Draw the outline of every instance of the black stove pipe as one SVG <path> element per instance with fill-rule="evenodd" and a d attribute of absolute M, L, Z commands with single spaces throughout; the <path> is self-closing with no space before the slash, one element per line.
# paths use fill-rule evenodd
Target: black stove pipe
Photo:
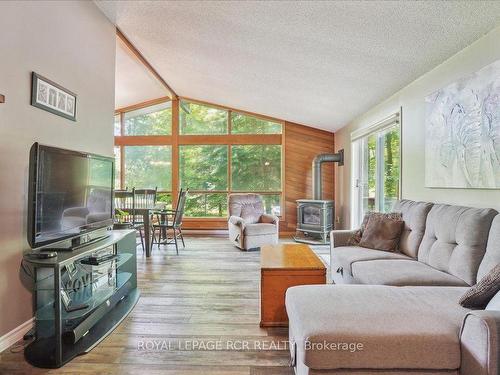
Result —
<path fill-rule="evenodd" d="M 313 193 L 313 200 L 322 200 L 322 176 L 321 167 L 323 163 L 328 162 L 337 162 L 339 166 L 343 166 L 344 160 L 344 151 L 342 148 L 338 153 L 332 154 L 320 154 L 316 156 L 313 160 L 312 165 L 312 171 Z"/>

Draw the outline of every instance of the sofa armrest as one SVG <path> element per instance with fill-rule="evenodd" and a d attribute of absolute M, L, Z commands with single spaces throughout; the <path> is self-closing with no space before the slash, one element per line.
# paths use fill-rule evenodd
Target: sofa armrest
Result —
<path fill-rule="evenodd" d="M 347 245 L 349 240 L 357 231 L 358 230 L 334 230 L 330 232 L 330 238 L 331 248 L 345 246 Z"/>
<path fill-rule="evenodd" d="M 229 216 L 228 222 L 229 240 L 242 250 L 244 247 L 244 232 L 246 224 L 245 220 L 243 218 L 235 216 Z"/>
<path fill-rule="evenodd" d="M 462 326 L 460 337 L 461 353 L 462 355 L 460 373 L 462 375 L 491 375 L 498 374 L 500 369 L 500 364 L 499 360 L 500 354 L 500 311 L 494 310 L 476 310 L 468 313 L 465 317 Z"/>
<path fill-rule="evenodd" d="M 332 230 L 330 233 L 330 269 L 331 279 L 335 281 L 335 275 L 337 271 L 341 271 L 334 263 L 334 248 L 337 247 L 345 246 L 348 244 L 349 240 L 358 230 Z"/>
<path fill-rule="evenodd" d="M 245 220 L 243 218 L 235 216 L 230 216 L 228 220 L 228 222 L 234 225 L 239 226 L 243 230 L 246 224 Z"/>
<path fill-rule="evenodd" d="M 262 216 L 261 214 L 260 221 L 262 223 L 267 223 L 272 224 L 279 225 L 279 218 L 276 216 L 268 214 L 263 214 Z"/>

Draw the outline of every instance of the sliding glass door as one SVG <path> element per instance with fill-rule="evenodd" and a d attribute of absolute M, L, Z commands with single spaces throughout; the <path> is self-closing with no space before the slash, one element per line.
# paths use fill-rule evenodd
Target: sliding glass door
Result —
<path fill-rule="evenodd" d="M 391 211 L 395 201 L 400 198 L 401 147 L 400 142 L 400 129 L 399 120 L 374 129 L 367 133 L 353 137 L 352 146 L 353 171 L 352 212 L 352 224 L 354 228 L 360 225 L 365 213 L 372 211 L 387 212 Z"/>

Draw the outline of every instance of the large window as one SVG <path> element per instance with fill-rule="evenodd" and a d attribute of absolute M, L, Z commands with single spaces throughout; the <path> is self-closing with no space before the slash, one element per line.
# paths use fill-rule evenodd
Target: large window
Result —
<path fill-rule="evenodd" d="M 118 114 L 114 116 L 114 135 L 117 136 L 121 135 L 121 116 L 122 115 Z"/>
<path fill-rule="evenodd" d="M 158 187 L 160 201 L 170 204 L 181 188 L 190 190 L 186 204 L 185 217 L 228 218 L 228 195 L 234 192 L 243 193 L 257 193 L 262 195 L 266 212 L 278 215 L 282 215 L 282 151 L 281 144 L 282 122 L 232 111 L 228 109 L 185 100 L 157 104 L 153 106 L 125 111 L 116 115 L 115 126 L 116 188 Z M 172 117 L 173 113 L 179 113 L 177 120 Z"/>
<path fill-rule="evenodd" d="M 241 114 L 233 111 L 231 115 L 232 127 L 231 129 L 233 134 L 282 134 L 282 127 L 281 123 L 277 122 L 270 121 L 262 119 L 252 116 Z"/>
<path fill-rule="evenodd" d="M 114 148 L 115 168 L 114 185 L 116 189 L 120 189 L 122 188 L 121 183 L 121 147 L 115 146 Z"/>
<path fill-rule="evenodd" d="M 190 192 L 187 197 L 185 213 L 187 217 L 226 217 L 228 213 L 227 208 L 227 193 L 202 193 Z"/>
<path fill-rule="evenodd" d="M 179 157 L 179 174 L 181 187 L 196 191 L 222 191 L 226 191 L 228 186 L 227 172 L 228 154 L 228 147 L 224 145 L 197 145 L 195 146 L 180 146 Z"/>
<path fill-rule="evenodd" d="M 227 134 L 228 126 L 227 127 L 228 112 L 224 110 L 185 101 L 181 101 L 180 110 L 180 117 L 179 121 L 180 125 L 180 134 L 185 135 L 196 135 Z"/>
<path fill-rule="evenodd" d="M 232 190 L 237 191 L 256 191 L 260 192 L 275 191 L 281 191 L 281 145 L 239 145 L 237 146 L 232 146 L 232 163 L 231 167 L 232 185 Z"/>
<path fill-rule="evenodd" d="M 394 204 L 400 197 L 400 157 L 401 153 L 399 115 L 395 115 L 381 122 L 378 126 L 374 126 L 372 130 L 364 134 L 359 135 L 353 134 L 353 192 L 352 196 L 353 226 L 359 225 L 365 213 L 371 211 L 390 212 Z"/>
<path fill-rule="evenodd" d="M 172 179 L 171 150 L 171 146 L 124 146 L 125 156 L 124 160 L 125 180 L 125 187 L 132 188 L 132 187 L 141 188 L 153 188 L 157 187 L 159 191 L 170 191 Z"/>
<path fill-rule="evenodd" d="M 268 213 L 281 216 L 281 191 L 282 187 L 281 168 L 282 164 L 281 155 L 281 145 L 238 145 L 232 147 L 232 160 L 231 167 L 232 191 L 259 192 L 263 197 L 265 210 Z M 275 192 L 278 194 L 270 194 L 270 192 Z"/>
<path fill-rule="evenodd" d="M 172 115 L 171 102 L 167 102 L 124 113 L 124 135 L 130 136 L 147 135 L 166 135 L 171 134 L 172 124 Z"/>

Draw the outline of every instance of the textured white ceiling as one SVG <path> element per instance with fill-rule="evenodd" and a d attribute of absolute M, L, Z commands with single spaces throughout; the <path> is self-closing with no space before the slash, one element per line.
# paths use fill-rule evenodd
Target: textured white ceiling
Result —
<path fill-rule="evenodd" d="M 178 94 L 330 130 L 335 130 L 439 64 L 477 39 L 500 23 L 500 1 L 483 2 L 479 1 L 448 2 L 432 1 L 293 1 L 236 1 L 230 2 L 206 1 L 97 1 L 97 5 L 127 36 Z"/>
<path fill-rule="evenodd" d="M 145 67 L 119 38 L 117 38 L 116 47 L 115 85 L 115 109 L 121 108 L 146 101 L 169 95 L 164 87 Z"/>

